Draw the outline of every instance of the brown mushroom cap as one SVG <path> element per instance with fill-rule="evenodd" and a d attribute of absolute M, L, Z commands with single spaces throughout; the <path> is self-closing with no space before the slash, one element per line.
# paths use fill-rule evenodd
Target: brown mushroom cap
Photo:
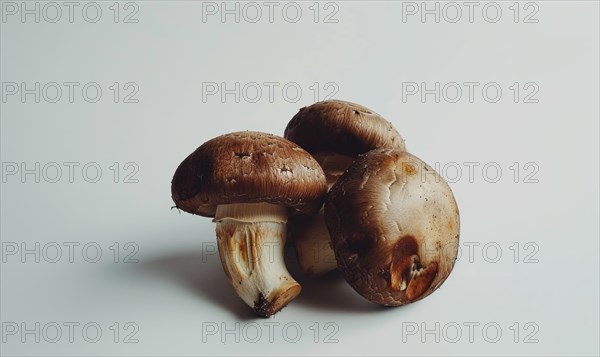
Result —
<path fill-rule="evenodd" d="M 300 109 L 288 124 L 285 130 L 284 137 L 296 143 L 312 154 L 320 152 L 330 152 L 354 157 L 360 154 L 379 148 L 393 148 L 405 150 L 404 140 L 396 130 L 391 123 L 370 109 L 354 103 L 338 100 L 326 100 Z"/>
<path fill-rule="evenodd" d="M 382 149 L 372 151 L 359 157 L 330 190 L 325 205 L 326 224 L 330 232 L 338 266 L 351 286 L 364 297 L 378 304 L 396 306 L 406 304 L 423 298 L 438 288 L 451 273 L 458 251 L 459 229 L 459 212 L 450 187 L 435 170 L 415 156 L 403 151 Z"/>
<path fill-rule="evenodd" d="M 190 213 L 213 218 L 218 205 L 238 203 L 258 203 L 263 202 L 287 206 L 289 215 L 315 213 L 322 204 L 327 188 L 323 171 L 317 162 L 306 151 L 290 141 L 274 135 L 257 132 L 236 132 L 217 137 L 208 141 L 199 147 L 180 164 L 173 177 L 171 188 L 173 200 L 178 208 Z"/>

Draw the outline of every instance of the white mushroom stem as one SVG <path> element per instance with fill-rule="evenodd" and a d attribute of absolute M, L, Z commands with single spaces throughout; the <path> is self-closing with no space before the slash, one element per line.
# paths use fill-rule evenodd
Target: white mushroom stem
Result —
<path fill-rule="evenodd" d="M 250 204 L 233 204 L 221 205 L 217 207 L 215 218 L 219 253 L 224 270 L 237 293 L 256 313 L 262 316 L 270 316 L 283 308 L 300 293 L 301 287 L 292 277 L 285 266 L 284 257 L 284 248 L 287 231 L 286 227 L 287 219 L 287 213 L 285 207 L 266 203 L 254 203 Z"/>
<path fill-rule="evenodd" d="M 324 220 L 324 211 L 322 207 L 318 214 L 292 227 L 292 234 L 297 251 L 299 264 L 304 273 L 312 277 L 317 277 L 327 273 L 336 269 L 337 265 L 334 252 L 331 246 L 331 239 Z M 314 156 L 323 169 L 326 175 L 328 190 L 333 186 L 337 180 L 352 163 L 355 158 L 344 155 L 332 153 L 317 153 Z"/>
<path fill-rule="evenodd" d="M 324 217 L 324 211 L 322 207 L 318 214 L 301 223 L 298 223 L 292 230 L 292 235 L 295 239 L 295 245 L 297 250 L 298 262 L 305 274 L 312 277 L 317 277 L 335 269 L 337 266 L 335 255 L 331 246 L 329 233 L 325 224 Z"/>

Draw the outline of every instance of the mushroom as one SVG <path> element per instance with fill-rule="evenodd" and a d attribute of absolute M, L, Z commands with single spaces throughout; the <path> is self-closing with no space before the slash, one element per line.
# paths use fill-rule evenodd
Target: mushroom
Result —
<path fill-rule="evenodd" d="M 400 306 L 421 299 L 432 293 L 444 282 L 451 272 L 458 253 L 459 229 L 459 211 L 450 187 L 435 170 L 412 154 L 398 150 L 379 149 L 360 156 L 337 181 L 328 194 L 325 205 L 325 216 L 339 267 L 348 283 L 361 295 L 371 301 L 381 305 Z"/>
<path fill-rule="evenodd" d="M 371 110 L 358 104 L 339 100 L 326 100 L 303 108 L 291 119 L 285 130 L 284 137 L 296 143 L 313 155 L 322 167 L 326 175 L 328 187 L 331 187 L 358 155 L 379 148 L 390 148 L 405 150 L 405 144 L 403 139 L 390 122 Z M 290 222 L 290 235 L 295 243 L 299 265 L 307 275 L 315 277 L 336 269 L 336 260 L 330 245 L 330 239 L 321 210 L 317 215 L 305 220 L 295 220 Z"/>
<path fill-rule="evenodd" d="M 288 272 L 283 256 L 287 231 L 286 224 L 289 216 L 315 214 L 322 205 L 327 188 L 324 173 L 316 161 L 304 150 L 292 142 L 273 135 L 257 132 L 236 132 L 217 137 L 201 145 L 180 164 L 173 177 L 171 191 L 176 207 L 189 213 L 207 217 L 214 217 L 219 254 L 225 273 L 239 296 L 259 315 L 266 317 L 273 315 L 284 307 L 300 293 L 301 287 Z"/>

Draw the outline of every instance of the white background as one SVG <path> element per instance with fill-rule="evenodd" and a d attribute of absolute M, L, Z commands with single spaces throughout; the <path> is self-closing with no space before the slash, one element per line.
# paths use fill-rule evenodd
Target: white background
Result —
<path fill-rule="evenodd" d="M 3 355 L 343 355 L 598 355 L 599 313 L 599 185 L 599 6 L 597 1 L 476 2 L 471 19 L 468 7 L 458 2 L 463 17 L 456 19 L 456 7 L 439 1 L 440 21 L 431 14 L 421 18 L 421 3 L 383 2 L 276 2 L 271 20 L 267 5 L 257 2 L 263 14 L 258 20 L 255 5 L 228 3 L 229 10 L 239 6 L 239 23 L 233 15 L 210 14 L 219 3 L 176 1 L 96 2 L 75 2 L 72 20 L 67 7 L 58 1 L 63 17 L 57 18 L 56 8 L 40 3 L 39 21 L 3 0 L 1 31 L 1 174 L 1 310 Z M 226 132 L 255 129 L 280 134 L 299 108 L 332 95 L 362 104 L 390 119 L 405 138 L 409 150 L 439 170 L 450 181 L 461 212 L 461 256 L 446 284 L 427 299 L 403 308 L 380 308 L 360 298 L 337 274 L 315 282 L 305 279 L 290 260 L 290 269 L 304 286 L 301 296 L 272 319 L 257 319 L 235 294 L 222 271 L 215 249 L 214 224 L 208 219 L 171 210 L 170 180 L 179 162 L 204 141 Z M 211 94 L 215 84 L 232 90 L 238 82 L 240 94 Z M 433 89 L 439 83 L 439 104 L 433 93 L 408 95 L 412 89 Z M 464 82 L 475 82 L 472 99 Z M 96 99 L 94 85 L 103 91 Z M 463 94 L 456 100 L 456 84 Z"/>

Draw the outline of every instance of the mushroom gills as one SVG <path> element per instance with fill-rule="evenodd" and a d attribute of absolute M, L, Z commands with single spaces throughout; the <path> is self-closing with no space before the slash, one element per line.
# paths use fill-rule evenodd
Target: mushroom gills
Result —
<path fill-rule="evenodd" d="M 337 180 L 345 171 L 352 163 L 356 158 L 351 156 L 330 152 L 320 152 L 313 154 L 314 157 L 324 170 L 326 177 L 328 188 L 329 190 Z"/>
<path fill-rule="evenodd" d="M 246 203 L 242 204 L 232 204 L 218 205 L 215 213 L 216 231 L 219 253 L 225 273 L 234 287 L 237 293 L 247 305 L 253 308 L 256 313 L 265 317 L 270 316 L 285 306 L 299 294 L 301 287 L 288 272 L 284 260 L 284 248 L 286 237 L 287 212 L 284 206 L 265 203 Z"/>

